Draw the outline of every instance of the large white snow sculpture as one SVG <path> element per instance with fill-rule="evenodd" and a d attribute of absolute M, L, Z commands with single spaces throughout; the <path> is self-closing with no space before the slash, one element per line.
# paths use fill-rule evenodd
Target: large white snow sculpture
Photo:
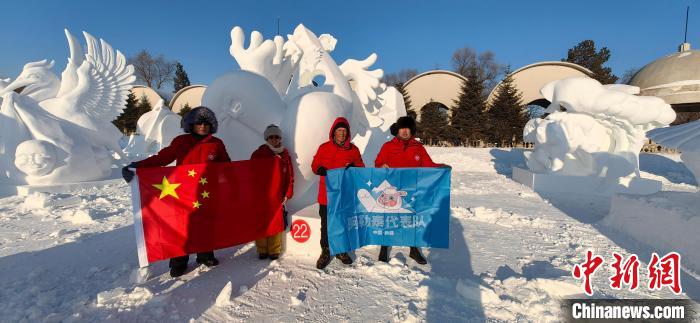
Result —
<path fill-rule="evenodd" d="M 7 182 L 17 185 L 28 184 L 48 185 L 72 183 L 102 179 L 111 173 L 112 151 L 124 157 L 118 143 L 122 133 L 110 122 L 121 114 L 129 91 L 135 79 L 132 66 L 126 64 L 124 56 L 104 41 L 96 39 L 88 33 L 83 33 L 87 43 L 87 53 L 84 53 L 78 40 L 65 29 L 70 49 L 70 57 L 60 80 L 51 70 L 55 63 L 45 60 L 26 64 L 20 75 L 12 83 L 3 82 L 0 92 L 3 107 L 0 111 L 0 181 Z"/>
<path fill-rule="evenodd" d="M 551 82 L 541 89 L 541 94 L 552 103 L 545 111 L 549 115 L 543 119 L 531 119 L 524 128 L 525 141 L 535 143 L 534 151 L 525 153 L 528 168 L 535 173 L 548 173 L 562 175 L 603 177 L 606 184 L 617 185 L 623 177 L 630 179 L 639 176 L 638 156 L 646 138 L 646 132 L 652 129 L 668 126 L 675 118 L 674 110 L 660 98 L 633 95 L 639 93 L 639 89 L 631 86 L 617 85 L 604 86 L 594 79 L 577 77 Z"/>
<path fill-rule="evenodd" d="M 349 59 L 339 66 L 329 54 L 334 50 L 337 40 L 328 34 L 318 36 L 300 24 L 286 40 L 280 35 L 271 40 L 264 40 L 260 32 L 252 31 L 249 47 L 244 47 L 245 38 L 243 30 L 239 27 L 232 28 L 230 52 L 242 69 L 226 73 L 214 81 L 204 93 L 202 104 L 215 110 L 220 123 L 218 136 L 222 138 L 232 159 L 248 159 L 253 150 L 263 142 L 262 134 L 266 126 L 272 123 L 280 125 L 283 132 L 284 144 L 290 151 L 296 164 L 295 181 L 295 197 L 288 205 L 288 209 L 293 212 L 315 203 L 317 176 L 313 174 L 310 165 L 317 148 L 321 143 L 328 140 L 330 126 L 335 119 L 342 116 L 350 120 L 352 132 L 356 134 L 353 140 L 364 153 L 364 161 L 371 165 L 381 145 L 389 138 L 389 127 L 398 117 L 406 114 L 402 97 L 396 90 L 381 83 L 382 69 L 370 70 L 377 57 L 374 53 L 362 61 Z M 323 75 L 325 82 L 316 86 L 311 82 Z"/>
<path fill-rule="evenodd" d="M 697 182 L 700 182 L 700 120 L 696 120 L 688 123 L 671 127 L 653 130 L 648 133 L 649 138 L 665 147 L 681 150 L 681 159 L 695 177 Z"/>

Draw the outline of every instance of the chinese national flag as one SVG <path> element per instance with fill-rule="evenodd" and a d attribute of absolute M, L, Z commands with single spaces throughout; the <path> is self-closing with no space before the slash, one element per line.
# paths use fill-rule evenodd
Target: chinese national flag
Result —
<path fill-rule="evenodd" d="M 225 163 L 194 164 L 171 167 L 138 168 L 132 184 L 132 194 L 139 263 L 143 267 L 153 262 L 178 256 L 230 247 L 279 233 L 283 230 L 283 216 L 280 166 L 277 158 Z"/>

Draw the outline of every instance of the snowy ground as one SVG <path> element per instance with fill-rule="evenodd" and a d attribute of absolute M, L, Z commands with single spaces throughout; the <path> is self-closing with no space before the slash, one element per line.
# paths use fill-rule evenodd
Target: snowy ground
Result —
<path fill-rule="evenodd" d="M 407 248 L 394 248 L 390 264 L 376 262 L 377 248 L 370 247 L 357 251 L 354 265 L 345 267 L 335 259 L 325 271 L 315 270 L 315 258 L 284 257 L 277 262 L 259 261 L 251 244 L 216 252 L 222 264 L 212 269 L 190 265 L 190 272 L 179 279 L 170 279 L 165 261 L 151 266 L 148 281 L 135 283 L 137 261 L 129 191 L 125 183 L 74 192 L 82 199 L 82 203 L 60 206 L 63 195 L 52 195 L 48 202 L 58 205 L 35 208 L 43 202 L 35 198 L 5 197 L 0 202 L 0 321 L 189 321 L 424 321 L 490 320 L 561 321 L 559 299 L 581 296 L 580 282 L 570 277 L 572 265 L 582 262 L 586 249 L 592 248 L 609 262 L 613 251 L 626 255 L 639 254 L 644 268 L 654 246 L 643 245 L 599 223 L 609 209 L 609 199 L 590 196 L 540 195 L 510 179 L 510 166 L 522 164 L 522 151 L 493 149 L 429 148 L 435 160 L 453 165 L 450 248 L 425 251 L 429 264 L 420 267 L 407 257 Z M 672 156 L 642 155 L 641 167 L 645 176 L 662 180 L 665 190 L 696 192 L 691 174 Z M 597 272 L 594 278 L 595 297 L 616 298 L 700 298 L 698 276 L 684 274 L 682 280 L 685 294 L 676 297 L 667 289 L 650 293 L 644 286 L 635 292 L 611 290 L 607 281 L 609 273 L 607 268 Z"/>

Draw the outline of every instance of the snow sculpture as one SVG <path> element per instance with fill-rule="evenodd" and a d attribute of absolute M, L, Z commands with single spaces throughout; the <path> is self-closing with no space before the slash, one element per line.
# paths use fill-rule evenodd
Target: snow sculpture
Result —
<path fill-rule="evenodd" d="M 181 117 L 164 106 L 164 102 L 161 98 L 151 110 L 140 117 L 137 122 L 137 133 L 143 135 L 146 143 L 145 149 L 149 152 L 154 151 L 156 152 L 163 148 L 168 146 L 175 137 L 183 133 L 181 126 Z"/>
<path fill-rule="evenodd" d="M 646 132 L 652 129 L 668 126 L 675 118 L 674 110 L 660 98 L 633 95 L 639 93 L 639 88 L 625 85 L 602 85 L 594 79 L 586 78 L 569 78 L 548 83 L 540 91 L 546 99 L 553 103 L 544 111 L 550 115 L 543 119 L 531 119 L 524 128 L 524 141 L 535 143 L 534 151 L 525 153 L 528 168 L 535 173 L 551 173 L 561 175 L 604 177 L 608 184 L 616 184 L 623 177 L 635 178 L 639 176 L 638 156 L 646 138 Z"/>
<path fill-rule="evenodd" d="M 125 158 L 118 143 L 122 134 L 110 122 L 123 112 L 126 97 L 135 79 L 132 66 L 126 64 L 124 56 L 102 40 L 97 40 L 88 33 L 83 33 L 87 43 L 87 53 L 84 53 L 78 40 L 65 29 L 70 49 L 70 57 L 60 80 L 51 70 L 55 63 L 45 60 L 26 64 L 20 75 L 12 82 L 0 81 L 0 95 L 2 102 L 0 113 L 0 181 L 8 182 L 16 185 L 31 184 L 47 185 L 73 183 L 101 179 L 111 174 L 112 151 Z"/>
<path fill-rule="evenodd" d="M 300 23 L 286 41 L 280 35 L 271 40 L 263 40 L 263 36 L 257 31 L 252 32 L 249 46 L 244 48 L 245 36 L 241 27 L 234 27 L 231 32 L 230 53 L 242 69 L 226 73 L 214 81 L 204 93 L 202 103 L 215 111 L 220 124 L 218 136 L 222 138 L 232 159 L 248 159 L 252 151 L 263 142 L 262 134 L 266 126 L 272 123 L 280 125 L 283 132 L 284 144 L 289 150 L 296 165 L 295 178 L 295 198 L 289 202 L 288 209 L 293 212 L 315 203 L 317 177 L 311 170 L 310 164 L 318 146 L 329 138 L 329 129 L 336 118 L 341 116 L 350 120 L 352 132 L 356 134 L 353 141 L 364 154 L 365 161 L 372 163 L 382 144 L 390 137 L 389 127 L 398 117 L 406 114 L 401 94 L 393 88 L 380 83 L 383 70 L 370 70 L 377 57 L 375 53 L 361 61 L 350 59 L 339 65 L 334 60 L 329 53 L 334 50 L 337 40 L 329 34 L 317 36 Z M 326 81 L 316 86 L 312 83 L 321 75 Z"/>
<path fill-rule="evenodd" d="M 665 147 L 676 149 L 681 151 L 681 159 L 688 168 L 693 174 L 697 182 L 700 182 L 700 120 L 696 120 L 688 123 L 671 127 L 653 130 L 648 133 L 649 138 Z"/>

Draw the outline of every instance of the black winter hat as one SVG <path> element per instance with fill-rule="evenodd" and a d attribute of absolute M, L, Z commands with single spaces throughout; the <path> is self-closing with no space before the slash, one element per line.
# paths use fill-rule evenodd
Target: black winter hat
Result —
<path fill-rule="evenodd" d="M 409 128 L 411 132 L 411 135 L 415 135 L 417 130 L 415 120 L 409 116 L 402 116 L 395 123 L 391 125 L 390 130 L 391 134 L 395 137 L 398 133 L 398 130 L 402 128 Z"/>
<path fill-rule="evenodd" d="M 211 128 L 210 133 L 213 134 L 217 132 L 218 126 L 218 122 L 214 112 L 208 108 L 203 106 L 200 106 L 193 109 L 185 115 L 186 116 L 182 119 L 181 126 L 185 133 L 192 133 L 193 129 L 193 126 L 197 123 L 205 122 L 209 124 Z"/>

